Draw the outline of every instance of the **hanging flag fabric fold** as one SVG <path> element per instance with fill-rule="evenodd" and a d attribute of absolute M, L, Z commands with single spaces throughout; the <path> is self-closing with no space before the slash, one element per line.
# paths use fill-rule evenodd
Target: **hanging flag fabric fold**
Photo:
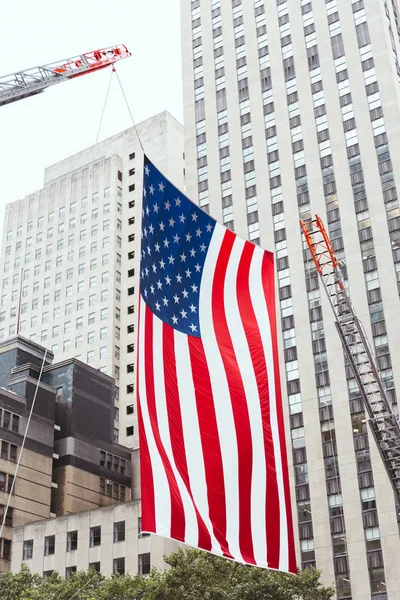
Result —
<path fill-rule="evenodd" d="M 142 211 L 139 324 L 136 367 L 141 469 L 142 529 L 241 562 L 293 573 L 297 572 L 294 545 L 278 358 L 273 255 L 241 238 L 218 223 L 173 186 L 145 156 Z"/>

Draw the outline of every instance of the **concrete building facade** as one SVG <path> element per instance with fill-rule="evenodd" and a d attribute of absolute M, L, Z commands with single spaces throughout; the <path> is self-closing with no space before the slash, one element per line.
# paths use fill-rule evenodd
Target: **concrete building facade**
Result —
<path fill-rule="evenodd" d="M 113 441 L 113 424 L 115 391 L 113 378 L 75 359 L 52 364 L 53 354 L 31 340 L 16 336 L 0 342 L 0 514 L 2 523 L 5 515 L 4 526 L 0 539 L 0 573 L 10 570 L 13 528 L 38 520 L 127 501 L 132 497 L 132 474 L 132 452 Z M 6 513 L 8 500 L 10 504 Z"/>
<path fill-rule="evenodd" d="M 299 566 L 315 565 L 322 570 L 325 583 L 335 582 L 338 599 L 397 600 L 400 596 L 400 545 L 398 525 L 399 510 L 374 442 L 368 433 L 366 416 L 357 385 L 345 361 L 329 305 L 321 290 L 316 270 L 299 232 L 299 218 L 309 220 L 315 212 L 325 220 L 337 257 L 346 262 L 345 273 L 354 305 L 372 343 L 386 387 L 397 413 L 396 389 L 400 386 L 399 308 L 400 218 L 396 173 L 400 172 L 400 140 L 399 33 L 397 0 L 343 0 L 290 2 L 285 0 L 181 0 L 185 127 L 186 192 L 207 211 L 239 234 L 275 252 L 281 332 L 280 345 L 282 380 L 286 383 L 285 410 Z"/>
<path fill-rule="evenodd" d="M 7 205 L 5 218 L 0 267 L 0 340 L 17 333 L 19 297 L 21 293 L 20 333 L 49 348 L 57 361 L 76 357 L 116 379 L 114 439 L 131 448 L 138 446 L 134 391 L 135 333 L 136 325 L 137 277 L 139 253 L 143 157 L 143 150 L 133 127 L 45 169 L 44 188 L 26 198 Z M 179 186 L 183 186 L 184 164 L 182 127 L 169 113 L 162 113 L 137 125 L 140 139 L 149 157 Z"/>
<path fill-rule="evenodd" d="M 87 570 L 91 565 L 107 577 L 113 574 L 147 574 L 154 565 L 162 569 L 166 566 L 163 557 L 176 550 L 177 542 L 141 533 L 141 521 L 140 500 L 129 502 L 57 518 L 40 521 L 16 528 L 14 532 L 11 567 L 13 572 L 19 571 L 22 562 L 28 565 L 32 572 L 47 576 L 54 571 L 65 577 L 76 571 Z"/>

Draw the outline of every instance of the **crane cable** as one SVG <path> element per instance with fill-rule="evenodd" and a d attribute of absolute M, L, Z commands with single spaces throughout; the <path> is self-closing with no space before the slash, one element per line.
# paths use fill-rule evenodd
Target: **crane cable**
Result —
<path fill-rule="evenodd" d="M 132 124 L 134 130 L 139 142 L 141 148 L 144 154 L 145 154 L 144 146 L 142 141 L 135 121 L 123 86 L 117 71 L 115 65 L 113 65 L 111 72 L 103 106 L 96 138 L 95 144 L 97 144 L 99 140 L 101 129 L 110 91 L 112 80 L 113 74 L 115 73 L 117 79 L 120 87 L 121 92 L 127 108 Z"/>

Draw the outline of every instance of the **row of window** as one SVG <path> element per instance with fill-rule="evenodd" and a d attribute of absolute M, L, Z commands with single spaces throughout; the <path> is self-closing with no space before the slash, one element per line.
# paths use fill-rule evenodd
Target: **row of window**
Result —
<path fill-rule="evenodd" d="M 126 521 L 120 521 L 113 524 L 113 542 L 116 543 L 125 541 L 126 537 Z M 79 535 L 78 530 L 67 532 L 66 548 L 66 552 L 71 552 L 78 549 L 78 539 Z M 89 536 L 90 542 L 90 547 L 100 546 L 102 539 L 101 526 L 95 526 L 90 528 L 90 532 Z M 44 543 L 44 556 L 54 555 L 56 550 L 56 535 L 45 536 Z M 23 544 L 23 555 L 22 560 L 29 560 L 33 558 L 34 544 L 34 539 L 25 540 Z M 138 518 L 138 537 L 144 537 L 148 535 L 141 532 L 141 518 Z"/>
<path fill-rule="evenodd" d="M 126 460 L 105 451 L 100 450 L 100 465 L 110 470 L 121 473 L 121 474 L 125 474 L 126 466 Z"/>
<path fill-rule="evenodd" d="M 125 486 L 104 478 L 100 478 L 100 485 L 99 489 L 101 494 L 106 495 L 113 498 L 117 500 L 124 501 L 126 500 L 126 488 Z"/>
<path fill-rule="evenodd" d="M 138 575 L 146 575 L 150 573 L 151 569 L 151 560 L 150 553 L 144 553 L 138 555 Z M 113 559 L 113 575 L 125 575 L 125 557 L 121 557 L 119 558 Z M 67 579 L 77 572 L 77 566 L 69 566 L 71 567 L 66 567 L 65 576 Z M 96 562 L 92 563 L 89 563 L 89 568 L 91 568 L 98 572 L 102 571 L 101 570 L 101 562 Z M 49 577 L 53 574 L 53 570 L 43 571 L 43 577 L 45 578 Z"/>

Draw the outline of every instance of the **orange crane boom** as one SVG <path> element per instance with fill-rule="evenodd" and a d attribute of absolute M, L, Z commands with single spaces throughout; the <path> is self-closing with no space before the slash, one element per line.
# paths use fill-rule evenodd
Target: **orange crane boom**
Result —
<path fill-rule="evenodd" d="M 400 420 L 393 410 L 373 352 L 370 346 L 362 324 L 356 314 L 341 270 L 322 220 L 316 214 L 315 219 L 306 222 L 300 221 L 300 225 L 335 317 L 335 324 L 342 343 L 343 349 L 356 381 L 369 417 L 369 424 L 374 438 L 396 497 L 397 503 L 400 504 Z"/>
<path fill-rule="evenodd" d="M 118 45 L 89 52 L 53 63 L 32 68 L 24 71 L 20 71 L 9 75 L 0 77 L 0 106 L 8 104 L 43 92 L 46 88 L 61 82 L 81 76 L 107 67 L 113 65 L 120 60 L 132 56 L 124 44 Z"/>

